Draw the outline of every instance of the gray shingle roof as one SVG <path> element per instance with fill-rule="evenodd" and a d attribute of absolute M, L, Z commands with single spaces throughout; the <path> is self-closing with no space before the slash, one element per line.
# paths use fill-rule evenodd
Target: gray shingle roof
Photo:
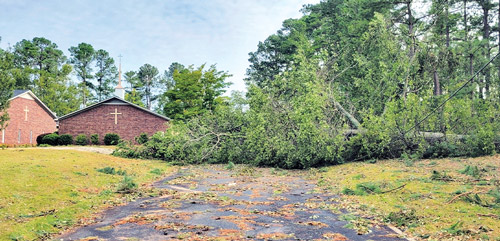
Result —
<path fill-rule="evenodd" d="M 58 121 L 60 121 L 79 114 L 83 112 L 87 111 L 102 105 L 105 103 L 124 103 L 148 113 L 169 121 L 170 121 L 170 118 L 164 116 L 147 109 L 144 108 L 122 99 L 116 96 L 109 98 L 100 102 L 87 107 L 68 114 L 60 117 L 59 116 Z"/>
<path fill-rule="evenodd" d="M 14 90 L 14 94 L 13 94 L 12 98 L 27 92 L 30 90 Z"/>

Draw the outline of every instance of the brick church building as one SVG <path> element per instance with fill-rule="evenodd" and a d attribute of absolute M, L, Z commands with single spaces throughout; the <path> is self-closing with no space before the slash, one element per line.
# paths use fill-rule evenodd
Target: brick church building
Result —
<path fill-rule="evenodd" d="M 42 134 L 55 132 L 57 130 L 56 115 L 29 90 L 15 90 L 13 96 L 10 100 L 9 98 L 10 106 L 7 111 L 9 115 L 10 119 L 8 122 L 7 128 L 1 131 L 0 144 L 3 144 L 11 146 L 15 145 L 36 144 L 36 137 Z"/>
<path fill-rule="evenodd" d="M 59 126 L 59 134 L 70 134 L 75 137 L 80 134 L 85 134 L 89 136 L 93 134 L 99 134 L 101 144 L 105 135 L 109 133 L 117 133 L 121 139 L 134 141 L 135 137 L 143 133 L 151 135 L 157 132 L 166 130 L 168 123 L 170 119 L 146 109 L 124 100 L 125 91 L 121 84 L 121 76 L 120 77 L 118 85 L 115 89 L 115 96 L 113 97 L 64 116 L 58 118 Z"/>

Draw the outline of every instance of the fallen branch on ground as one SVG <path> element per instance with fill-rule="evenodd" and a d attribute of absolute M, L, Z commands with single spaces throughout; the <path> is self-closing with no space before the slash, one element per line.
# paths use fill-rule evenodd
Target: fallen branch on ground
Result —
<path fill-rule="evenodd" d="M 407 185 L 408 184 L 404 184 L 400 186 L 386 191 L 381 192 L 382 194 L 387 193 L 401 189 Z"/>
<path fill-rule="evenodd" d="M 489 217 L 493 218 L 500 219 L 500 216 L 495 214 L 482 214 L 478 213 L 477 216 L 484 217 Z"/>
<path fill-rule="evenodd" d="M 484 190 L 480 191 L 471 191 L 459 194 L 454 197 L 449 201 L 445 204 L 450 204 L 452 203 L 461 197 L 467 196 L 471 194 L 479 194 L 489 191 L 487 190 Z"/>

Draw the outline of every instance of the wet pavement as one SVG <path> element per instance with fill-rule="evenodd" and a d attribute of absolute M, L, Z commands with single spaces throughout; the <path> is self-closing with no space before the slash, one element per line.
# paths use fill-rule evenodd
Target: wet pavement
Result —
<path fill-rule="evenodd" d="M 335 201 L 339 197 L 326 193 L 318 192 L 314 181 L 304 178 L 306 171 L 297 171 L 291 172 L 238 166 L 232 170 L 227 170 L 222 166 L 213 165 L 184 168 L 178 173 L 154 184 L 154 188 L 161 189 L 159 197 L 144 198 L 125 205 L 113 208 L 103 213 L 102 218 L 94 224 L 78 228 L 60 236 L 55 240 L 404 240 L 386 226 L 378 225 L 368 225 L 369 221 L 358 219 L 339 208 Z"/>

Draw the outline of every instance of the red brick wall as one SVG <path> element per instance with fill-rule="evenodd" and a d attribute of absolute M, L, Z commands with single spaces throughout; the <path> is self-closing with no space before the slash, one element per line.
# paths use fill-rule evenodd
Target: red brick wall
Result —
<path fill-rule="evenodd" d="M 15 145 L 36 144 L 36 137 L 41 134 L 56 132 L 56 123 L 52 116 L 37 102 L 32 100 L 19 97 L 14 99 L 10 103 L 10 107 L 8 111 L 10 119 L 7 127 L 5 130 L 5 143 L 2 143 L 2 133 L 0 130 L 0 144 Z M 29 109 L 27 122 L 25 119 L 25 111 L 26 106 Z M 18 142 L 19 130 L 21 130 L 21 138 Z"/>
<path fill-rule="evenodd" d="M 75 137 L 80 134 L 85 134 L 90 138 L 90 134 L 98 134 L 102 145 L 104 136 L 108 133 L 117 133 L 123 140 L 134 140 L 136 136 L 137 136 L 144 132 L 148 134 L 149 136 L 157 132 L 166 130 L 168 121 L 152 114 L 129 105 L 102 105 L 66 119 L 60 120 L 59 125 L 59 134 L 70 134 Z M 117 118 L 118 124 L 115 125 L 115 115 L 109 114 L 115 112 L 115 107 L 120 114 Z"/>

